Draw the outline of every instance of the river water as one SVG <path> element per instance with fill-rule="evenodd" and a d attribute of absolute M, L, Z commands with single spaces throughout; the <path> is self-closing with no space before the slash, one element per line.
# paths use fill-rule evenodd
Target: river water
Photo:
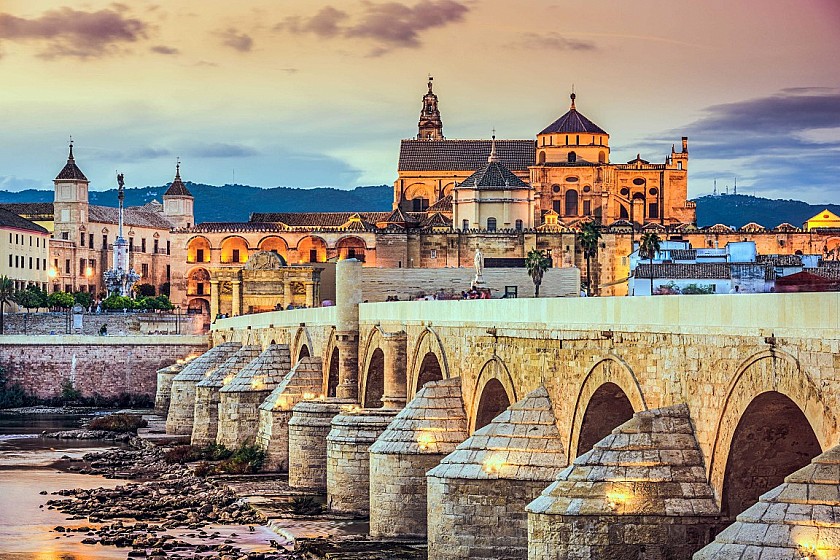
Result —
<path fill-rule="evenodd" d="M 90 416 L 41 414 L 12 415 L 0 413 L 0 560 L 125 560 L 128 550 L 105 546 L 80 544 L 86 534 L 77 532 L 58 533 L 52 530 L 57 526 L 72 528 L 85 526 L 99 527 L 85 519 L 69 521 L 64 514 L 43 505 L 50 499 L 64 499 L 50 494 L 59 490 L 78 488 L 89 489 L 101 487 L 111 488 L 125 484 L 129 481 L 61 471 L 54 464 L 65 455 L 78 459 L 87 453 L 115 448 L 114 442 L 100 441 L 57 440 L 37 437 L 42 431 L 79 428 Z M 265 526 L 259 527 L 252 533 L 246 526 L 207 524 L 205 530 L 220 532 L 219 540 L 230 538 L 236 533 L 236 546 L 245 551 L 270 551 L 270 540 L 284 540 Z M 176 529 L 166 532 L 188 542 L 198 542 L 184 535 L 189 531 Z"/>
<path fill-rule="evenodd" d="M 16 415 L 0 414 L 0 560 L 56 560 L 125 559 L 126 552 L 115 548 L 85 545 L 79 542 L 84 536 L 77 533 L 60 534 L 52 531 L 55 526 L 79 526 L 84 520 L 68 522 L 62 513 L 39 507 L 57 496 L 38 494 L 45 490 L 49 493 L 63 489 L 77 488 L 113 487 L 126 482 L 102 477 L 61 472 L 51 465 L 65 454 L 78 459 L 86 453 L 113 447 L 110 442 L 54 440 L 36 437 L 45 429 L 76 429 L 85 417 L 81 415 L 54 415 L 48 414 Z"/>

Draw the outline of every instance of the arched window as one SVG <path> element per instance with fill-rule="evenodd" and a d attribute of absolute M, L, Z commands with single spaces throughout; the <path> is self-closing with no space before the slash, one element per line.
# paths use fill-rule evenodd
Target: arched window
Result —
<path fill-rule="evenodd" d="M 570 151 L 572 152 L 569 152 L 567 158 L 569 163 L 575 163 L 576 161 L 576 154 L 574 151 Z"/>
<path fill-rule="evenodd" d="M 546 160 L 545 151 L 541 151 L 539 152 L 538 163 L 540 164 L 544 164 Z"/>
<path fill-rule="evenodd" d="M 519 219 L 518 218 L 515 222 L 515 227 L 516 231 L 522 231 L 523 229 L 523 220 Z"/>
<path fill-rule="evenodd" d="M 575 190 L 568 190 L 565 194 L 565 209 L 564 216 L 578 216 L 578 192 Z"/>
<path fill-rule="evenodd" d="M 598 159 L 599 163 L 606 163 L 606 156 L 604 151 L 600 151 L 599 154 Z"/>
<path fill-rule="evenodd" d="M 497 221 L 495 217 L 488 217 L 487 220 L 487 231 L 496 231 L 497 227 Z"/>

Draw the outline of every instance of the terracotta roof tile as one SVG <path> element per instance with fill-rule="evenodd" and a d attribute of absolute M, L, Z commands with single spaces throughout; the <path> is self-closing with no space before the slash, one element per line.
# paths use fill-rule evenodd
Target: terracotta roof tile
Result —
<path fill-rule="evenodd" d="M 30 231 L 43 234 L 50 233 L 46 229 L 22 217 L 15 213 L 3 208 L 0 208 L 0 227 L 4 227 Z"/>
<path fill-rule="evenodd" d="M 71 142 L 69 152 L 69 156 L 66 164 L 56 177 L 55 180 L 65 180 L 88 181 L 86 177 L 76 164 L 73 155 L 73 147 Z"/>
<path fill-rule="evenodd" d="M 491 140 L 402 140 L 398 166 L 398 171 L 467 171 L 472 172 L 485 166 L 491 150 Z M 499 161 L 512 171 L 526 171 L 528 167 L 534 165 L 536 151 L 535 142 L 531 140 L 496 140 L 496 148 Z"/>
<path fill-rule="evenodd" d="M 6 203 L 0 204 L 0 208 L 3 208 L 18 215 L 31 220 L 40 220 L 49 221 L 53 220 L 54 215 L 53 202 L 33 202 L 31 203 Z"/>
<path fill-rule="evenodd" d="M 147 210 L 142 207 L 127 207 L 124 213 L 124 225 L 131 226 L 144 227 L 169 230 L 173 226 L 170 222 L 162 216 L 159 212 Z M 88 217 L 90 222 L 101 223 L 117 224 L 119 216 L 119 208 L 94 205 L 89 205 Z"/>
<path fill-rule="evenodd" d="M 650 278 L 652 269 L 655 278 L 666 279 L 729 279 L 731 276 L 730 263 L 695 263 L 689 264 L 667 263 L 654 263 L 653 265 L 649 264 L 639 264 L 634 271 L 637 278 Z"/>
<path fill-rule="evenodd" d="M 487 162 L 466 179 L 457 185 L 456 189 L 471 189 L 487 190 L 510 189 L 530 189 L 530 186 L 515 175 L 505 166 L 499 162 Z"/>
<path fill-rule="evenodd" d="M 451 213 L 453 210 L 452 200 L 453 198 L 451 194 L 442 198 L 427 208 L 427 212 L 431 213 L 434 212 L 438 212 Z"/>

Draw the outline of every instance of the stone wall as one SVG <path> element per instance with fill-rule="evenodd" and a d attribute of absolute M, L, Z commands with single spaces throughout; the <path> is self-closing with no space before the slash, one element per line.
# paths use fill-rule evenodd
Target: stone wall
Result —
<path fill-rule="evenodd" d="M 178 360 L 203 353 L 207 348 L 207 338 L 202 336 L 63 336 L 5 336 L 0 339 L 0 366 L 4 367 L 10 379 L 42 398 L 56 397 L 61 394 L 63 384 L 69 381 L 85 397 L 96 395 L 111 397 L 127 394 L 155 397 L 157 378 L 157 370 L 174 363 Z"/>
<path fill-rule="evenodd" d="M 4 330 L 6 335 L 66 335 L 69 327 L 71 335 L 98 335 L 103 324 L 107 326 L 108 334 L 119 336 L 145 334 L 199 334 L 203 327 L 200 320 L 193 315 L 182 314 L 178 316 L 174 314 L 142 313 L 81 313 L 81 327 L 74 319 L 74 315 L 63 312 L 39 312 L 24 313 L 8 313 L 4 315 Z"/>
<path fill-rule="evenodd" d="M 407 269 L 362 268 L 363 283 L 362 287 L 363 301 L 374 302 L 385 301 L 388 296 L 397 296 L 401 301 L 421 295 L 432 295 L 441 289 L 446 293 L 459 294 L 470 289 L 475 273 L 474 267 L 426 269 L 419 268 Z M 506 286 L 516 286 L 519 298 L 534 297 L 534 283 L 525 268 L 486 268 L 483 273 L 484 282 L 495 298 L 504 295 Z M 580 270 L 574 267 L 554 268 L 545 271 L 540 290 L 541 297 L 577 297 L 580 292 Z"/>

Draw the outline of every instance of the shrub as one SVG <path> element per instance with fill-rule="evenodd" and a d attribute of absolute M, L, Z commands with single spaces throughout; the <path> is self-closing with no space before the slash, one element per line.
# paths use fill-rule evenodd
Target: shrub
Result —
<path fill-rule="evenodd" d="M 233 451 L 229 450 L 223 446 L 215 444 L 209 444 L 204 447 L 189 445 L 183 445 L 175 447 L 165 453 L 164 458 L 169 463 L 184 463 L 198 461 L 217 461 L 227 459 L 233 455 Z"/>
<path fill-rule="evenodd" d="M 130 297 L 113 294 L 102 301 L 102 308 L 108 310 L 116 310 L 131 309 L 133 306 L 133 301 Z"/>
<path fill-rule="evenodd" d="M 58 291 L 50 294 L 48 298 L 48 303 L 50 307 L 55 308 L 67 309 L 73 306 L 75 301 L 73 295 L 66 292 Z"/>
<path fill-rule="evenodd" d="M 298 496 L 293 499 L 289 506 L 289 511 L 296 515 L 316 515 L 322 512 L 323 507 L 313 496 Z"/>
<path fill-rule="evenodd" d="M 96 430 L 104 430 L 124 433 L 127 432 L 136 433 L 138 428 L 146 427 L 148 424 L 146 420 L 137 415 L 121 413 L 117 413 L 91 420 L 88 425 L 89 429 Z"/>
<path fill-rule="evenodd" d="M 60 402 L 63 404 L 75 404 L 82 400 L 82 392 L 75 388 L 71 380 L 66 378 L 62 383 L 61 387 Z"/>
<path fill-rule="evenodd" d="M 133 291 L 140 296 L 147 297 L 155 296 L 155 289 L 154 285 L 147 283 L 140 284 L 134 284 Z"/>
<path fill-rule="evenodd" d="M 705 285 L 703 286 L 693 283 L 682 288 L 681 293 L 685 295 L 706 295 L 715 293 L 715 287 L 712 285 Z"/>
<path fill-rule="evenodd" d="M 255 445 L 243 445 L 233 453 L 231 457 L 220 463 L 218 467 L 221 472 L 232 474 L 251 474 L 260 471 L 264 464 L 266 457 L 265 451 Z"/>
<path fill-rule="evenodd" d="M 37 403 L 38 398 L 28 392 L 19 384 L 15 382 L 11 382 L 8 378 L 4 368 L 0 367 L 0 408 L 13 408 L 32 405 Z"/>
<path fill-rule="evenodd" d="M 75 303 L 87 309 L 92 305 L 93 301 L 93 297 L 91 293 L 87 292 L 77 292 L 73 295 Z"/>

